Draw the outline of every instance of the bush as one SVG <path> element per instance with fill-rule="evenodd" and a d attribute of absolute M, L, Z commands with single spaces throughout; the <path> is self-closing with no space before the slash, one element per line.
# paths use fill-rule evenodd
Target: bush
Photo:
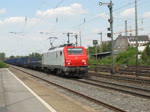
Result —
<path fill-rule="evenodd" d="M 120 52 L 116 57 L 116 64 L 120 65 L 121 64 L 130 65 L 134 65 L 135 63 L 135 59 L 136 49 L 132 47 L 130 47 L 126 50 L 128 51 L 122 52 Z"/>
<path fill-rule="evenodd" d="M 0 68 L 7 68 L 9 66 L 7 65 L 1 61 L 0 62 Z"/>
<path fill-rule="evenodd" d="M 109 56 L 105 57 L 105 58 L 100 60 L 99 63 L 99 64 L 104 65 L 110 65 L 112 62 L 111 56 Z"/>
<path fill-rule="evenodd" d="M 112 57 L 108 56 L 103 59 L 96 59 L 98 60 L 93 59 L 89 59 L 88 62 L 90 64 L 97 64 L 104 65 L 108 65 L 112 63 L 111 58 Z"/>
<path fill-rule="evenodd" d="M 148 43 L 144 51 L 143 52 L 141 57 L 144 65 L 150 65 L 150 43 Z"/>
<path fill-rule="evenodd" d="M 115 59 L 115 65 L 135 65 L 136 63 L 136 48 L 132 47 L 128 47 L 127 51 L 121 52 L 114 57 Z M 143 53 L 142 51 L 142 55 L 141 58 L 143 59 L 138 59 L 138 65 L 150 65 L 150 44 L 148 44 L 146 49 L 145 49 Z M 111 56 L 108 56 L 103 59 L 99 59 L 97 60 L 93 59 L 89 59 L 89 64 L 93 64 L 106 65 L 111 65 L 112 63 L 112 61 Z"/>

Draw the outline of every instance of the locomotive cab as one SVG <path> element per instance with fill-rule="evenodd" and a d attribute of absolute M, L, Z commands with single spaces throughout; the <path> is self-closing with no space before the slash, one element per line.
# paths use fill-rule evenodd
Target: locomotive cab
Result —
<path fill-rule="evenodd" d="M 85 73 L 87 72 L 88 60 L 86 50 L 84 47 L 77 46 L 79 47 L 70 46 L 66 46 L 68 47 L 64 47 L 64 51 L 65 63 L 65 67 L 67 68 L 66 73 L 67 71 L 70 72 L 74 73 L 78 73 L 82 74 L 80 73 Z"/>

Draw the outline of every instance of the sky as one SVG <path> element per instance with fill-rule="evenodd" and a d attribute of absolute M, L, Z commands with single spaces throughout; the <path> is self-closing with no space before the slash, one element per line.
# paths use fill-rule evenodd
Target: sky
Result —
<path fill-rule="evenodd" d="M 43 53 L 48 51 L 50 47 L 50 42 L 49 37 L 58 37 L 53 41 L 53 46 L 57 46 L 62 44 L 66 44 L 68 39 L 66 33 L 71 32 L 70 39 L 70 43 L 75 43 L 75 39 L 74 35 L 77 34 L 78 36 L 78 45 L 80 45 L 79 35 L 81 32 L 81 45 L 87 48 L 89 46 L 93 46 L 93 40 L 98 40 L 98 44 L 100 44 L 100 36 L 98 33 L 102 32 L 102 40 L 107 41 L 111 39 L 107 37 L 108 30 L 106 29 L 110 27 L 108 20 L 110 16 L 109 13 L 109 9 L 107 5 L 100 6 L 98 2 L 106 3 L 110 3 L 110 0 L 1 0 L 0 7 L 0 52 L 4 52 L 8 58 L 10 55 L 18 56 L 25 56 L 33 52 Z M 134 5 L 135 0 L 112 0 L 113 4 L 113 20 L 114 20 L 113 24 L 114 36 L 115 40 L 119 34 L 118 32 L 125 32 L 125 20 L 127 20 L 127 26 L 128 30 L 133 30 L 131 35 L 135 35 L 135 3 Z M 139 27 L 138 34 L 141 35 L 150 35 L 150 9 L 149 4 L 150 6 L 150 0 L 137 0 L 138 29 Z M 145 30 L 140 30 L 142 28 Z M 121 34 L 124 35 L 124 33 Z"/>

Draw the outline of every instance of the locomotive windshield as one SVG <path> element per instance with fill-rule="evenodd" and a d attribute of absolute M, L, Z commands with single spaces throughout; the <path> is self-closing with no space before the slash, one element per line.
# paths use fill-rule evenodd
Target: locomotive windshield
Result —
<path fill-rule="evenodd" d="M 83 54 L 83 52 L 82 48 L 68 48 L 68 54 Z"/>

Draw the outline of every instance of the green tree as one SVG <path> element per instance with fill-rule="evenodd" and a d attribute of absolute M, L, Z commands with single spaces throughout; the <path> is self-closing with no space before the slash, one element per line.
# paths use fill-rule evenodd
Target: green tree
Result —
<path fill-rule="evenodd" d="M 146 47 L 142 53 L 142 56 L 141 57 L 144 64 L 149 65 L 150 65 L 150 43 L 148 43 Z"/>
<path fill-rule="evenodd" d="M 5 53 L 1 52 L 3 53 L 0 53 L 0 60 L 4 61 L 5 59 Z"/>
<path fill-rule="evenodd" d="M 103 52 L 106 52 L 111 51 L 111 41 L 110 41 L 103 43 Z"/>
<path fill-rule="evenodd" d="M 88 49 L 86 50 L 88 50 L 90 54 L 95 54 L 96 46 L 91 46 L 93 47 L 88 47 Z M 98 45 L 97 47 L 97 53 L 101 52 L 100 51 L 100 49 Z"/>
<path fill-rule="evenodd" d="M 33 53 L 28 55 L 30 56 L 28 57 L 38 57 L 41 61 L 42 55 L 39 53 Z"/>
<path fill-rule="evenodd" d="M 111 42 L 109 41 L 107 42 L 103 42 L 103 47 L 102 51 L 105 52 L 111 51 Z M 91 46 L 93 47 L 88 47 L 87 51 L 91 54 L 95 54 L 96 47 L 95 49 L 96 46 Z M 100 46 L 98 44 L 97 49 L 97 53 L 100 53 Z"/>
<path fill-rule="evenodd" d="M 11 59 L 15 58 L 15 56 L 11 55 L 10 58 Z"/>

